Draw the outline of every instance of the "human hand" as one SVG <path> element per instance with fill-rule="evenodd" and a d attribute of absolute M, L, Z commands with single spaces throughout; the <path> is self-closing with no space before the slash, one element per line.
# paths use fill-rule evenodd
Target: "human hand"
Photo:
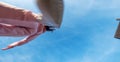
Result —
<path fill-rule="evenodd" d="M 15 42 L 9 45 L 5 48 L 2 48 L 2 50 L 7 50 L 13 48 L 17 46 L 19 42 Z"/>
<path fill-rule="evenodd" d="M 13 48 L 17 46 L 19 46 L 26 43 L 28 41 L 23 40 L 21 41 L 15 42 L 9 45 L 5 48 L 2 48 L 2 50 L 7 50 Z"/>

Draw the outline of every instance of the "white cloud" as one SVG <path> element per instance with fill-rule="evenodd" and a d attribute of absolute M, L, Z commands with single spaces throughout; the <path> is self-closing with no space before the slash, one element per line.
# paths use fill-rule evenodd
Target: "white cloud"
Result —
<path fill-rule="evenodd" d="M 118 15 L 118 11 L 120 11 L 120 1 L 118 0 L 75 0 L 73 1 L 69 0 L 65 0 L 66 4 L 65 3 L 66 7 L 66 12 L 68 12 L 72 14 L 73 15 L 79 16 L 80 17 L 86 15 L 92 10 L 94 10 L 94 9 L 99 11 L 102 10 L 107 10 L 107 12 L 108 12 L 112 15 L 113 14 L 114 15 Z M 100 12 L 104 12 L 106 11 L 102 11 Z"/>
<path fill-rule="evenodd" d="M 120 1 L 118 0 L 95 0 L 94 2 L 94 6 L 93 4 L 94 8 L 101 10 L 100 9 L 104 10 L 108 9 L 112 9 L 117 10 L 115 9 L 120 9 L 119 7 L 120 5 Z"/>
<path fill-rule="evenodd" d="M 103 31 L 99 33 L 98 32 L 93 34 L 93 35 L 89 37 L 91 38 L 87 40 L 90 40 L 88 41 L 92 43 L 91 47 L 89 47 L 87 51 L 86 52 L 86 53 L 83 57 L 82 61 L 80 62 L 104 62 L 105 60 L 110 61 L 108 60 L 112 58 L 108 57 L 118 51 L 118 49 L 120 42 L 115 39 L 114 38 L 113 36 L 114 30 L 111 30 L 110 26 L 109 28 L 107 28 Z"/>

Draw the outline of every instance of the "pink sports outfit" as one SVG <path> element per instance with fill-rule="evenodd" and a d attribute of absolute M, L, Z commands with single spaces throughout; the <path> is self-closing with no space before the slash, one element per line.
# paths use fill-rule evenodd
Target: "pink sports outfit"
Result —
<path fill-rule="evenodd" d="M 38 21 L 37 20 L 37 15 L 34 13 L 33 13 L 30 11 L 20 8 L 18 8 L 14 6 L 6 4 L 7 3 L 0 2 L 0 36 L 16 36 L 14 37 L 21 36 L 27 36 L 26 38 L 22 40 L 9 45 L 7 48 L 3 48 L 3 50 L 6 50 L 14 47 L 17 46 L 24 44 L 30 41 L 39 35 L 45 32 L 46 31 L 45 29 L 45 25 L 41 23 Z"/>

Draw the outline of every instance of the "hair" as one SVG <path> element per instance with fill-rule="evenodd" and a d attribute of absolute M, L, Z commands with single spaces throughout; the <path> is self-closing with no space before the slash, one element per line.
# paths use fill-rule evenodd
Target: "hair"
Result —
<path fill-rule="evenodd" d="M 51 31 L 52 32 L 56 29 L 52 26 L 44 26 L 46 27 L 46 31 Z"/>

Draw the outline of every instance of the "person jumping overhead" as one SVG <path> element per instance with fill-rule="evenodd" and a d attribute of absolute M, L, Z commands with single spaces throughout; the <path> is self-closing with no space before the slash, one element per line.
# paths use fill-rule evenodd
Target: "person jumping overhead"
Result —
<path fill-rule="evenodd" d="M 16 37 L 23 36 L 27 36 L 27 37 L 19 41 L 13 43 L 9 45 L 5 48 L 1 49 L 4 50 L 6 50 L 14 47 L 22 45 L 29 42 L 35 38 L 39 35 L 47 31 L 53 31 L 55 29 L 60 27 L 62 19 L 63 11 L 63 1 L 61 0 L 38 0 L 37 3 L 39 8 L 41 9 L 42 15 L 36 14 L 28 10 L 16 7 L 6 3 L 0 2 L 0 36 L 12 36 Z M 53 6 L 57 3 L 57 5 L 56 5 L 57 7 Z M 49 9 L 47 8 L 49 7 Z M 49 3 L 49 6 L 48 5 Z"/>

